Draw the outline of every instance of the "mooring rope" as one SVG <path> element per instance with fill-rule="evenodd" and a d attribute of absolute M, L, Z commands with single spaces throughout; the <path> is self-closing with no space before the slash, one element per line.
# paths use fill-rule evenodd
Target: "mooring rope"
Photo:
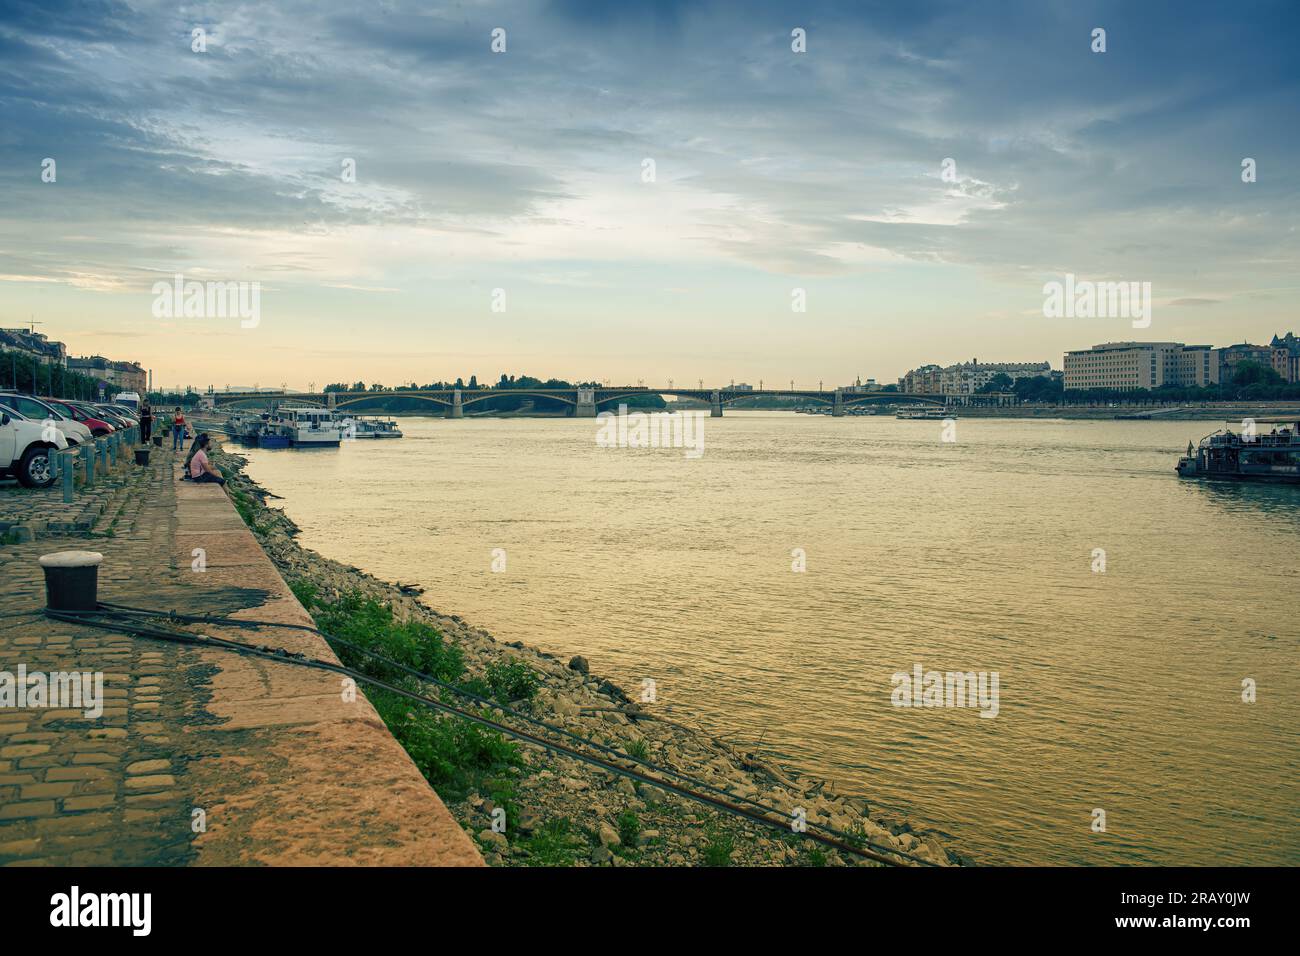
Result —
<path fill-rule="evenodd" d="M 44 611 L 49 618 L 150 638 L 226 650 L 337 673 L 380 688 L 439 711 L 465 719 L 556 753 L 560 753 L 610 772 L 650 785 L 739 817 L 787 833 L 791 827 L 779 809 L 726 792 L 680 772 L 623 753 L 440 680 L 362 646 L 306 625 L 180 614 L 103 603 L 94 612 Z M 588 746 L 690 784 L 686 786 L 659 779 L 558 742 L 538 736 L 401 687 L 349 667 L 281 649 L 181 631 L 124 623 L 123 616 L 163 617 L 185 623 L 218 624 L 241 627 L 280 627 L 313 632 L 326 640 L 360 652 L 423 680 Z M 925 867 L 938 865 L 901 850 L 883 846 L 822 824 L 808 823 L 833 835 L 804 830 L 802 836 L 840 851 L 892 866 L 903 865 L 882 853 L 887 853 Z M 726 795 L 726 800 L 700 790 Z M 736 799 L 757 809 L 736 805 Z M 775 813 L 783 818 L 774 820 L 768 813 Z"/>

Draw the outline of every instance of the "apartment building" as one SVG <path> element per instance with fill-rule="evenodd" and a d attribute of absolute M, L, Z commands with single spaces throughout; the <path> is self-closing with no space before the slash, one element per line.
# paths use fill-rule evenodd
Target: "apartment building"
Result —
<path fill-rule="evenodd" d="M 50 341 L 46 335 L 25 329 L 17 328 L 11 329 L 0 329 L 0 350 L 11 351 L 47 364 L 66 365 L 68 360 L 66 347 L 63 342 Z"/>
<path fill-rule="evenodd" d="M 1005 375 L 1013 381 L 1023 378 L 1039 376 L 1050 377 L 1051 369 L 1049 362 L 1018 362 L 982 363 L 974 359 L 968 362 L 942 367 L 935 365 L 927 365 L 911 371 L 899 379 L 899 391 L 959 396 L 975 394 L 999 374 Z"/>
<path fill-rule="evenodd" d="M 1292 383 L 1300 382 L 1300 341 L 1293 332 L 1289 332 L 1284 336 L 1275 335 L 1270 343 L 1271 359 L 1270 365 L 1282 378 L 1285 382 Z"/>
<path fill-rule="evenodd" d="M 141 366 L 134 362 L 114 361 L 98 355 L 67 359 L 67 366 L 69 370 L 94 378 L 107 389 L 119 391 L 133 391 L 143 394 L 147 389 L 147 373 Z"/>

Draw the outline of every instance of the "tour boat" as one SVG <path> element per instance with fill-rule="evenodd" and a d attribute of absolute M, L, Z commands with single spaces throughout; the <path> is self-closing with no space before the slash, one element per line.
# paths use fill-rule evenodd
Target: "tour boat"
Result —
<path fill-rule="evenodd" d="M 915 409 L 899 410 L 896 415 L 897 420 L 940 420 L 957 419 L 958 415 L 955 411 L 944 408 L 927 408 L 925 409 Z"/>
<path fill-rule="evenodd" d="M 1208 480 L 1242 481 L 1295 484 L 1300 482 L 1300 424 L 1292 423 L 1264 434 L 1254 434 L 1253 426 L 1239 434 L 1225 429 L 1204 437 L 1196 448 L 1189 442 L 1186 456 L 1179 458 L 1176 470 L 1180 477 Z"/>
<path fill-rule="evenodd" d="M 319 446 L 338 446 L 342 435 L 340 424 L 333 410 L 319 407 L 288 407 L 280 406 L 274 432 L 287 439 L 294 447 Z"/>
<path fill-rule="evenodd" d="M 403 436 L 395 421 L 356 417 L 345 419 L 340 423 L 344 439 L 366 439 L 399 438 Z"/>
<path fill-rule="evenodd" d="M 256 444 L 263 424 L 264 416 L 236 412 L 227 419 L 224 426 L 227 435 L 231 438 L 250 445 Z"/>

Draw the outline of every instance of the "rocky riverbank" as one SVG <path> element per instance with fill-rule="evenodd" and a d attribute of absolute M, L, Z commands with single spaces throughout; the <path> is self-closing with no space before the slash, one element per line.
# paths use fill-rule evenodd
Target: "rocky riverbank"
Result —
<path fill-rule="evenodd" d="M 398 618 L 428 624 L 461 649 L 468 678 L 483 677 L 494 667 L 526 665 L 536 676 L 537 690 L 528 700 L 510 705 L 573 733 L 702 780 L 737 797 L 760 801 L 790 814 L 802 808 L 809 823 L 826 823 L 852 836 L 850 843 L 897 849 L 938 866 L 967 862 L 943 845 L 943 835 L 914 829 L 907 821 L 884 818 L 864 796 L 835 792 L 827 782 L 809 778 L 732 748 L 706 734 L 654 715 L 652 706 L 635 704 L 623 690 L 593 674 L 581 656 L 564 661 L 519 643 L 504 644 L 458 617 L 433 610 L 411 591 L 300 547 L 296 527 L 283 511 L 266 506 L 267 492 L 242 473 L 243 458 L 219 449 L 212 459 L 228 475 L 230 488 L 256 537 L 288 582 L 312 585 L 318 600 L 329 602 L 355 592 L 390 606 Z M 479 791 L 440 794 L 457 821 L 477 840 L 490 865 L 720 866 L 803 865 L 879 865 L 853 854 L 820 845 L 797 834 L 768 828 L 570 758 L 524 745 L 505 795 Z M 503 818 L 509 822 L 501 833 L 492 823 Z"/>

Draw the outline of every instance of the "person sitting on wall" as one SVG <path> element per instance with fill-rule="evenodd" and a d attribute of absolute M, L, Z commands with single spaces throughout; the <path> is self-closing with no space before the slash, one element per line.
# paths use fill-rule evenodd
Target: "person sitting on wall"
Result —
<path fill-rule="evenodd" d="M 184 462 L 183 469 L 182 480 L 192 480 L 190 473 L 190 467 L 193 459 L 200 448 L 201 442 L 208 438 L 207 433 L 200 433 L 192 442 Z"/>
<path fill-rule="evenodd" d="M 203 483 L 216 483 L 224 486 L 225 480 L 211 464 L 208 459 L 207 450 L 210 444 L 210 438 L 204 434 L 197 441 L 198 447 L 189 463 L 189 473 L 193 481 Z"/>

